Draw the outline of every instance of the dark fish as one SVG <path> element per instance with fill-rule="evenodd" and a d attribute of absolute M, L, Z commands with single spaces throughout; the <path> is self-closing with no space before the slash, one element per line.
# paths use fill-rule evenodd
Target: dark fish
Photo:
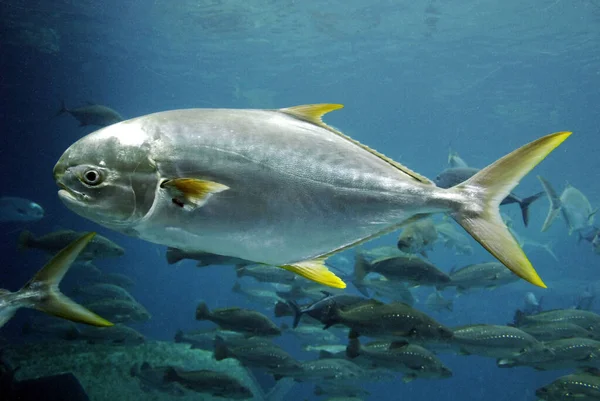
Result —
<path fill-rule="evenodd" d="M 90 125 L 103 127 L 123 121 L 123 117 L 116 111 L 106 106 L 90 103 L 87 105 L 72 109 L 67 108 L 64 101 L 61 101 L 61 109 L 55 114 L 58 116 L 64 113 L 68 113 L 78 120 L 81 126 L 86 126 Z"/>
<path fill-rule="evenodd" d="M 278 376 L 286 376 L 297 372 L 301 370 L 301 365 L 290 355 L 280 347 L 267 340 L 259 338 L 255 338 L 239 340 L 235 340 L 228 343 L 223 337 L 216 335 L 214 342 L 214 358 L 218 361 L 228 358 L 233 358 L 239 360 L 244 366 L 249 367 L 263 368 L 270 372 Z"/>
<path fill-rule="evenodd" d="M 187 371 L 172 367 L 170 367 L 165 370 L 164 381 L 168 383 L 177 383 L 189 390 L 200 393 L 208 393 L 214 396 L 230 399 L 247 399 L 253 397 L 253 393 L 236 379 L 225 373 L 208 370 Z"/>
<path fill-rule="evenodd" d="M 431 218 L 423 218 L 405 226 L 400 234 L 397 242 L 397 246 L 400 251 L 413 254 L 420 254 L 427 257 L 426 252 L 431 249 L 438 238 L 438 233 L 435 224 Z"/>
<path fill-rule="evenodd" d="M 326 322 L 325 329 L 335 324 L 342 324 L 361 335 L 377 337 L 389 337 L 396 338 L 400 337 L 414 341 L 443 341 L 450 340 L 453 336 L 452 330 L 439 323 L 424 313 L 406 304 L 400 303 L 385 304 L 373 300 L 369 303 L 365 303 L 348 309 L 331 308 L 332 312 Z"/>
<path fill-rule="evenodd" d="M 565 376 L 560 377 L 550 384 L 536 390 L 536 396 L 542 400 L 551 401 L 566 401 L 570 400 L 587 401 L 591 401 L 600 400 L 600 373 L 597 369 L 591 368 L 587 368 Z"/>
<path fill-rule="evenodd" d="M 438 379 L 447 378 L 452 376 L 452 371 L 448 368 L 430 351 L 420 346 L 401 341 L 397 342 L 382 342 L 378 343 L 374 346 L 361 346 L 358 337 L 351 337 L 345 354 L 350 358 L 365 362 L 372 368 L 382 368 L 404 373 L 403 381 L 408 382 L 416 378 L 421 378 Z"/>
<path fill-rule="evenodd" d="M 515 327 L 507 326 L 480 324 L 457 327 L 454 330 L 454 337 L 452 341 L 453 346 L 462 353 L 467 355 L 471 354 L 495 358 L 506 358 L 513 357 L 525 350 L 538 345 L 539 343 L 533 336 Z"/>
<path fill-rule="evenodd" d="M 592 333 L 581 327 L 572 323 L 564 322 L 554 322 L 550 323 L 534 323 L 518 327 L 523 331 L 528 333 L 534 337 L 539 341 L 553 341 L 561 339 L 581 337 L 579 338 L 593 338 L 593 333 Z"/>
<path fill-rule="evenodd" d="M 573 309 L 557 309 L 542 312 L 534 315 L 525 315 L 522 311 L 518 310 L 515 312 L 514 323 L 516 327 L 533 324 L 562 323 L 572 323 L 592 332 L 596 332 L 600 331 L 600 315 L 590 311 Z"/>
<path fill-rule="evenodd" d="M 324 381 L 323 383 L 315 385 L 313 393 L 317 396 L 323 396 L 334 397 L 333 400 L 344 400 L 343 396 L 350 400 L 355 400 L 362 399 L 359 397 L 367 397 L 371 394 L 358 383 L 355 384 L 351 383 L 340 383 L 333 381 Z"/>
<path fill-rule="evenodd" d="M 108 317 L 117 323 L 136 322 L 143 322 L 149 320 L 151 316 L 144 306 L 135 300 L 104 299 L 90 303 L 85 303 L 85 306 L 91 310 L 97 313 Z"/>
<path fill-rule="evenodd" d="M 216 324 L 222 329 L 240 332 L 258 336 L 276 336 L 281 334 L 281 330 L 265 316 L 257 311 L 235 307 L 229 308 L 221 308 L 215 309 L 211 312 L 205 303 L 201 301 L 196 310 L 196 320 L 209 320 Z"/>
<path fill-rule="evenodd" d="M 144 362 L 141 364 L 136 364 L 131 367 L 130 372 L 131 377 L 134 377 L 138 379 L 139 385 L 144 392 L 153 393 L 156 391 L 179 397 L 185 395 L 185 393 L 181 387 L 176 383 L 164 381 L 164 377 L 166 372 L 169 367 L 166 366 L 162 367 L 152 367 L 148 362 Z"/>
<path fill-rule="evenodd" d="M 335 358 L 331 359 L 320 359 L 312 361 L 303 362 L 301 371 L 291 376 L 296 380 L 301 382 L 308 380 L 322 381 L 327 380 L 335 380 L 342 381 L 359 380 L 365 375 L 365 371 L 358 365 L 348 360 Z"/>
<path fill-rule="evenodd" d="M 583 338 L 570 338 L 540 343 L 536 346 L 526 349 L 516 357 L 499 359 L 496 364 L 501 367 L 529 366 L 539 370 L 546 370 L 563 369 L 583 367 L 597 367 L 598 363 L 595 356 L 600 354 L 600 342 L 591 339 Z"/>
<path fill-rule="evenodd" d="M 82 236 L 84 234 L 70 230 L 62 230 L 50 233 L 36 238 L 31 232 L 24 230 L 19 236 L 18 243 L 19 249 L 38 249 L 50 254 L 54 254 Z M 94 238 L 79 256 L 78 260 L 92 260 L 102 258 L 123 256 L 125 252 L 123 248 L 103 236 L 97 235 Z"/>
<path fill-rule="evenodd" d="M 434 181 L 437 186 L 443 188 L 450 188 L 470 178 L 481 170 L 479 169 L 468 167 L 452 167 L 444 170 L 436 177 Z M 526 226 L 528 225 L 529 217 L 529 208 L 531 204 L 542 196 L 545 192 L 540 192 L 536 194 L 522 199 L 511 192 L 500 204 L 504 205 L 512 203 L 518 203 L 520 207 L 524 224 Z"/>
<path fill-rule="evenodd" d="M 95 281 L 108 284 L 112 284 L 124 288 L 130 288 L 134 286 L 135 282 L 129 277 L 123 274 L 119 273 L 106 273 L 94 278 Z"/>
<path fill-rule="evenodd" d="M 197 261 L 197 267 L 203 267 L 213 265 L 236 265 L 244 266 L 248 264 L 255 264 L 251 262 L 238 258 L 199 251 L 195 252 L 191 252 L 169 247 L 166 252 L 167 263 L 171 265 L 177 263 L 182 260 L 189 259 Z"/>
<path fill-rule="evenodd" d="M 378 259 L 370 262 L 361 254 L 357 252 L 355 264 L 355 279 L 360 282 L 369 273 L 378 273 L 390 280 L 405 282 L 411 285 L 417 286 L 422 285 L 441 285 L 450 282 L 450 277 L 432 264 L 416 256 L 395 256 Z"/>
<path fill-rule="evenodd" d="M 518 281 L 519 277 L 506 269 L 502 264 L 495 262 L 490 262 L 486 263 L 482 263 L 469 265 L 459 269 L 450 272 L 450 282 L 436 286 L 439 289 L 451 287 L 456 287 L 458 292 L 465 292 L 474 289 L 480 288 L 493 289 L 497 287 Z"/>
<path fill-rule="evenodd" d="M 96 283 L 91 285 L 75 287 L 71 292 L 72 295 L 81 297 L 84 299 L 94 298 L 95 299 L 103 299 L 120 300 L 132 302 L 136 301 L 129 292 L 122 287 L 114 284 L 104 283 Z"/>
<path fill-rule="evenodd" d="M 81 328 L 77 328 L 70 332 L 66 339 L 71 340 L 82 340 L 88 343 L 95 344 L 132 345 L 136 345 L 144 343 L 145 339 L 144 335 L 133 329 L 122 324 L 116 324 L 115 326 L 104 328 L 91 327 Z"/>
<path fill-rule="evenodd" d="M 178 330 L 175 335 L 174 340 L 177 343 L 186 343 L 191 344 L 191 349 L 200 349 L 208 351 L 214 351 L 215 336 L 219 336 L 229 341 L 240 340 L 244 339 L 244 335 L 238 332 L 221 330 L 209 329 L 199 330 L 189 332 L 185 332 Z"/>
<path fill-rule="evenodd" d="M 289 304 L 292 308 L 294 315 L 293 329 L 297 327 L 300 321 L 301 317 L 305 314 L 323 323 L 326 323 L 331 313 L 331 308 L 337 308 L 344 309 L 359 305 L 359 304 L 372 302 L 369 299 L 359 296 L 344 294 L 334 295 L 324 291 L 325 296 L 324 298 L 305 307 L 300 308 L 297 303 L 293 301 L 289 301 Z"/>

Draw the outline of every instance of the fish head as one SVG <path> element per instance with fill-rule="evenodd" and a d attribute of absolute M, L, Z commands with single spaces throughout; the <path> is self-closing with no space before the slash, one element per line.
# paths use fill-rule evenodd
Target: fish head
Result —
<path fill-rule="evenodd" d="M 151 208 L 159 182 L 159 178 L 155 163 L 149 158 L 150 138 L 141 127 L 129 120 L 97 131 L 82 138 L 70 146 L 63 154 L 56 164 L 53 171 L 55 180 L 60 189 L 58 193 L 60 199 L 72 211 L 86 218 L 116 231 L 127 232 L 134 224 L 145 216 Z"/>

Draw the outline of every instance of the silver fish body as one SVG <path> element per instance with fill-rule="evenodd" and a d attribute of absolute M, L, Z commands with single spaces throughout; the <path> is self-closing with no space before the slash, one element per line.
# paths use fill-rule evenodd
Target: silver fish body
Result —
<path fill-rule="evenodd" d="M 153 242 L 189 251 L 203 251 L 278 266 L 290 266 L 319 258 L 390 231 L 417 214 L 449 212 L 475 236 L 493 234 L 495 238 L 481 238 L 489 250 L 534 283 L 544 285 L 522 253 L 501 252 L 499 248 L 518 247 L 494 216 L 482 213 L 489 207 L 496 208 L 496 191 L 507 192 L 536 164 L 567 137 L 569 133 L 554 134 L 530 144 L 531 151 L 524 153 L 518 150 L 509 156 L 522 161 L 516 164 L 505 162 L 473 177 L 465 185 L 446 190 L 437 187 L 429 180 L 371 150 L 322 123 L 319 116 L 342 106 L 334 105 L 316 105 L 277 110 L 192 109 L 161 112 L 122 122 L 92 133 L 72 145 L 63 155 L 53 170 L 61 199 L 71 210 L 106 227 Z M 201 196 L 180 188 L 182 179 L 207 188 Z M 495 184 L 486 189 L 497 172 L 502 175 L 503 185 Z M 493 230 L 479 228 L 488 224 L 495 225 Z"/>

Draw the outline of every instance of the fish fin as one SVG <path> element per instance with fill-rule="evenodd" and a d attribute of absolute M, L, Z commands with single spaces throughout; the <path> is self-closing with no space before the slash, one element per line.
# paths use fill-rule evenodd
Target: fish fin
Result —
<path fill-rule="evenodd" d="M 220 361 L 229 357 L 229 351 L 225 341 L 223 337 L 216 335 L 214 339 L 214 351 L 213 355 L 215 360 Z"/>
<path fill-rule="evenodd" d="M 406 374 L 402 377 L 402 381 L 405 383 L 408 383 L 413 381 L 416 377 L 416 375 L 412 374 Z"/>
<path fill-rule="evenodd" d="M 540 181 L 547 196 L 550 202 L 549 209 L 547 216 L 543 224 L 541 231 L 544 232 L 548 230 L 558 215 L 562 207 L 562 203 L 559 196 L 549 182 L 543 177 L 538 175 L 537 177 Z"/>
<path fill-rule="evenodd" d="M 360 341 L 358 337 L 354 337 L 356 338 L 350 338 L 348 344 L 346 348 L 346 353 L 345 353 L 348 358 L 353 359 L 359 356 L 360 354 L 360 348 L 361 346 Z"/>
<path fill-rule="evenodd" d="M 30 244 L 34 239 L 34 235 L 29 231 L 27 230 L 23 230 L 20 234 L 18 238 L 17 244 L 17 248 L 20 252 L 21 251 L 28 249 Z"/>
<path fill-rule="evenodd" d="M 160 187 L 171 191 L 173 196 L 173 203 L 184 208 L 194 209 L 203 206 L 211 195 L 217 193 L 222 192 L 230 188 L 225 185 L 211 181 L 192 178 L 175 178 L 177 179 L 166 180 L 161 183 Z"/>
<path fill-rule="evenodd" d="M 322 120 L 322 116 L 331 111 L 343 108 L 342 104 L 312 104 L 310 105 L 304 105 L 281 109 L 279 111 L 305 121 L 312 123 L 330 131 L 335 134 L 360 147 L 391 165 L 406 175 L 424 184 L 435 185 L 431 180 L 411 170 L 390 158 L 376 151 L 344 134 L 340 131 L 326 124 Z"/>
<path fill-rule="evenodd" d="M 293 116 L 300 119 L 320 126 L 324 126 L 325 124 L 322 120 L 322 116 L 332 111 L 338 110 L 344 107 L 342 104 L 311 104 L 307 105 L 303 105 L 295 106 L 278 110 L 282 112 Z"/>
<path fill-rule="evenodd" d="M 539 192 L 539 193 L 523 199 L 519 202 L 520 210 L 521 208 L 522 217 L 525 227 L 529 226 L 528 225 L 529 219 L 529 208 L 533 202 L 534 202 L 541 197 L 544 193 L 545 192 Z"/>
<path fill-rule="evenodd" d="M 20 291 L 31 291 L 35 290 L 38 294 L 39 300 L 31 307 L 48 314 L 76 322 L 99 327 L 109 327 L 114 325 L 110 322 L 75 302 L 60 292 L 58 287 L 62 279 L 78 256 L 92 239 L 97 234 L 92 232 L 82 236 L 64 248 L 59 252 L 43 267 L 34 276 Z"/>
<path fill-rule="evenodd" d="M 569 136 L 572 132 L 558 132 L 544 137 L 525 145 L 500 159 L 477 173 L 466 181 L 448 190 L 458 192 L 466 198 L 459 209 L 450 215 L 487 250 L 515 274 L 535 285 L 547 288 L 521 248 L 502 220 L 499 211 L 499 206 L 501 202 L 528 172 L 532 169 Z"/>
<path fill-rule="evenodd" d="M 65 103 L 64 99 L 61 99 L 61 104 L 60 108 L 55 115 L 55 117 L 63 114 L 69 112 L 69 111 L 66 106 Z"/>
<path fill-rule="evenodd" d="M 211 316 L 210 310 L 205 302 L 200 302 L 197 307 L 196 312 L 196 320 L 209 320 Z"/>
<path fill-rule="evenodd" d="M 236 281 L 232 287 L 231 290 L 232 292 L 241 293 L 242 293 L 242 289 L 241 285 L 239 281 Z"/>
<path fill-rule="evenodd" d="M 303 313 L 300 308 L 298 304 L 294 301 L 291 300 L 287 302 L 294 314 L 293 324 L 292 328 L 296 329 L 299 323 Z"/>
<path fill-rule="evenodd" d="M 365 277 L 368 273 L 371 267 L 371 265 L 366 259 L 362 253 L 356 252 L 355 258 L 354 271 L 354 282 L 364 286 L 363 281 Z M 363 292 L 363 295 L 367 296 L 369 294 L 365 295 Z"/>
<path fill-rule="evenodd" d="M 284 269 L 321 284 L 335 288 L 346 288 L 346 284 L 325 266 L 323 257 L 318 259 L 310 260 L 287 265 L 279 266 Z"/>
<path fill-rule="evenodd" d="M 166 259 L 168 264 L 171 265 L 176 263 L 184 259 L 182 250 L 176 248 L 168 247 L 166 251 Z"/>

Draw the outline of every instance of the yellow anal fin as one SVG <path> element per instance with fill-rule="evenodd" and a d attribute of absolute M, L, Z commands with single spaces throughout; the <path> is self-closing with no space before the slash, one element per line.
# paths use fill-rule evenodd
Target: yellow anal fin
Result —
<path fill-rule="evenodd" d="M 344 106 L 340 104 L 311 104 L 309 105 L 303 105 L 280 109 L 278 111 L 291 115 L 299 119 L 312 123 L 330 131 L 331 132 L 358 146 L 391 165 L 406 175 L 424 184 L 431 185 L 435 185 L 431 180 L 409 169 L 401 164 L 348 136 L 335 128 L 328 125 L 322 121 L 322 116 L 329 112 L 343 108 Z"/>
<path fill-rule="evenodd" d="M 170 191 L 173 198 L 173 203 L 181 207 L 188 207 L 195 208 L 203 206 L 211 195 L 217 193 L 227 190 L 229 187 L 219 183 L 211 181 L 192 178 L 178 178 L 176 179 L 166 180 L 161 183 L 160 187 Z"/>
<path fill-rule="evenodd" d="M 335 288 L 346 288 L 346 284 L 325 266 L 324 259 L 316 259 L 314 260 L 305 261 L 287 265 L 282 265 L 280 267 L 320 284 Z"/>

